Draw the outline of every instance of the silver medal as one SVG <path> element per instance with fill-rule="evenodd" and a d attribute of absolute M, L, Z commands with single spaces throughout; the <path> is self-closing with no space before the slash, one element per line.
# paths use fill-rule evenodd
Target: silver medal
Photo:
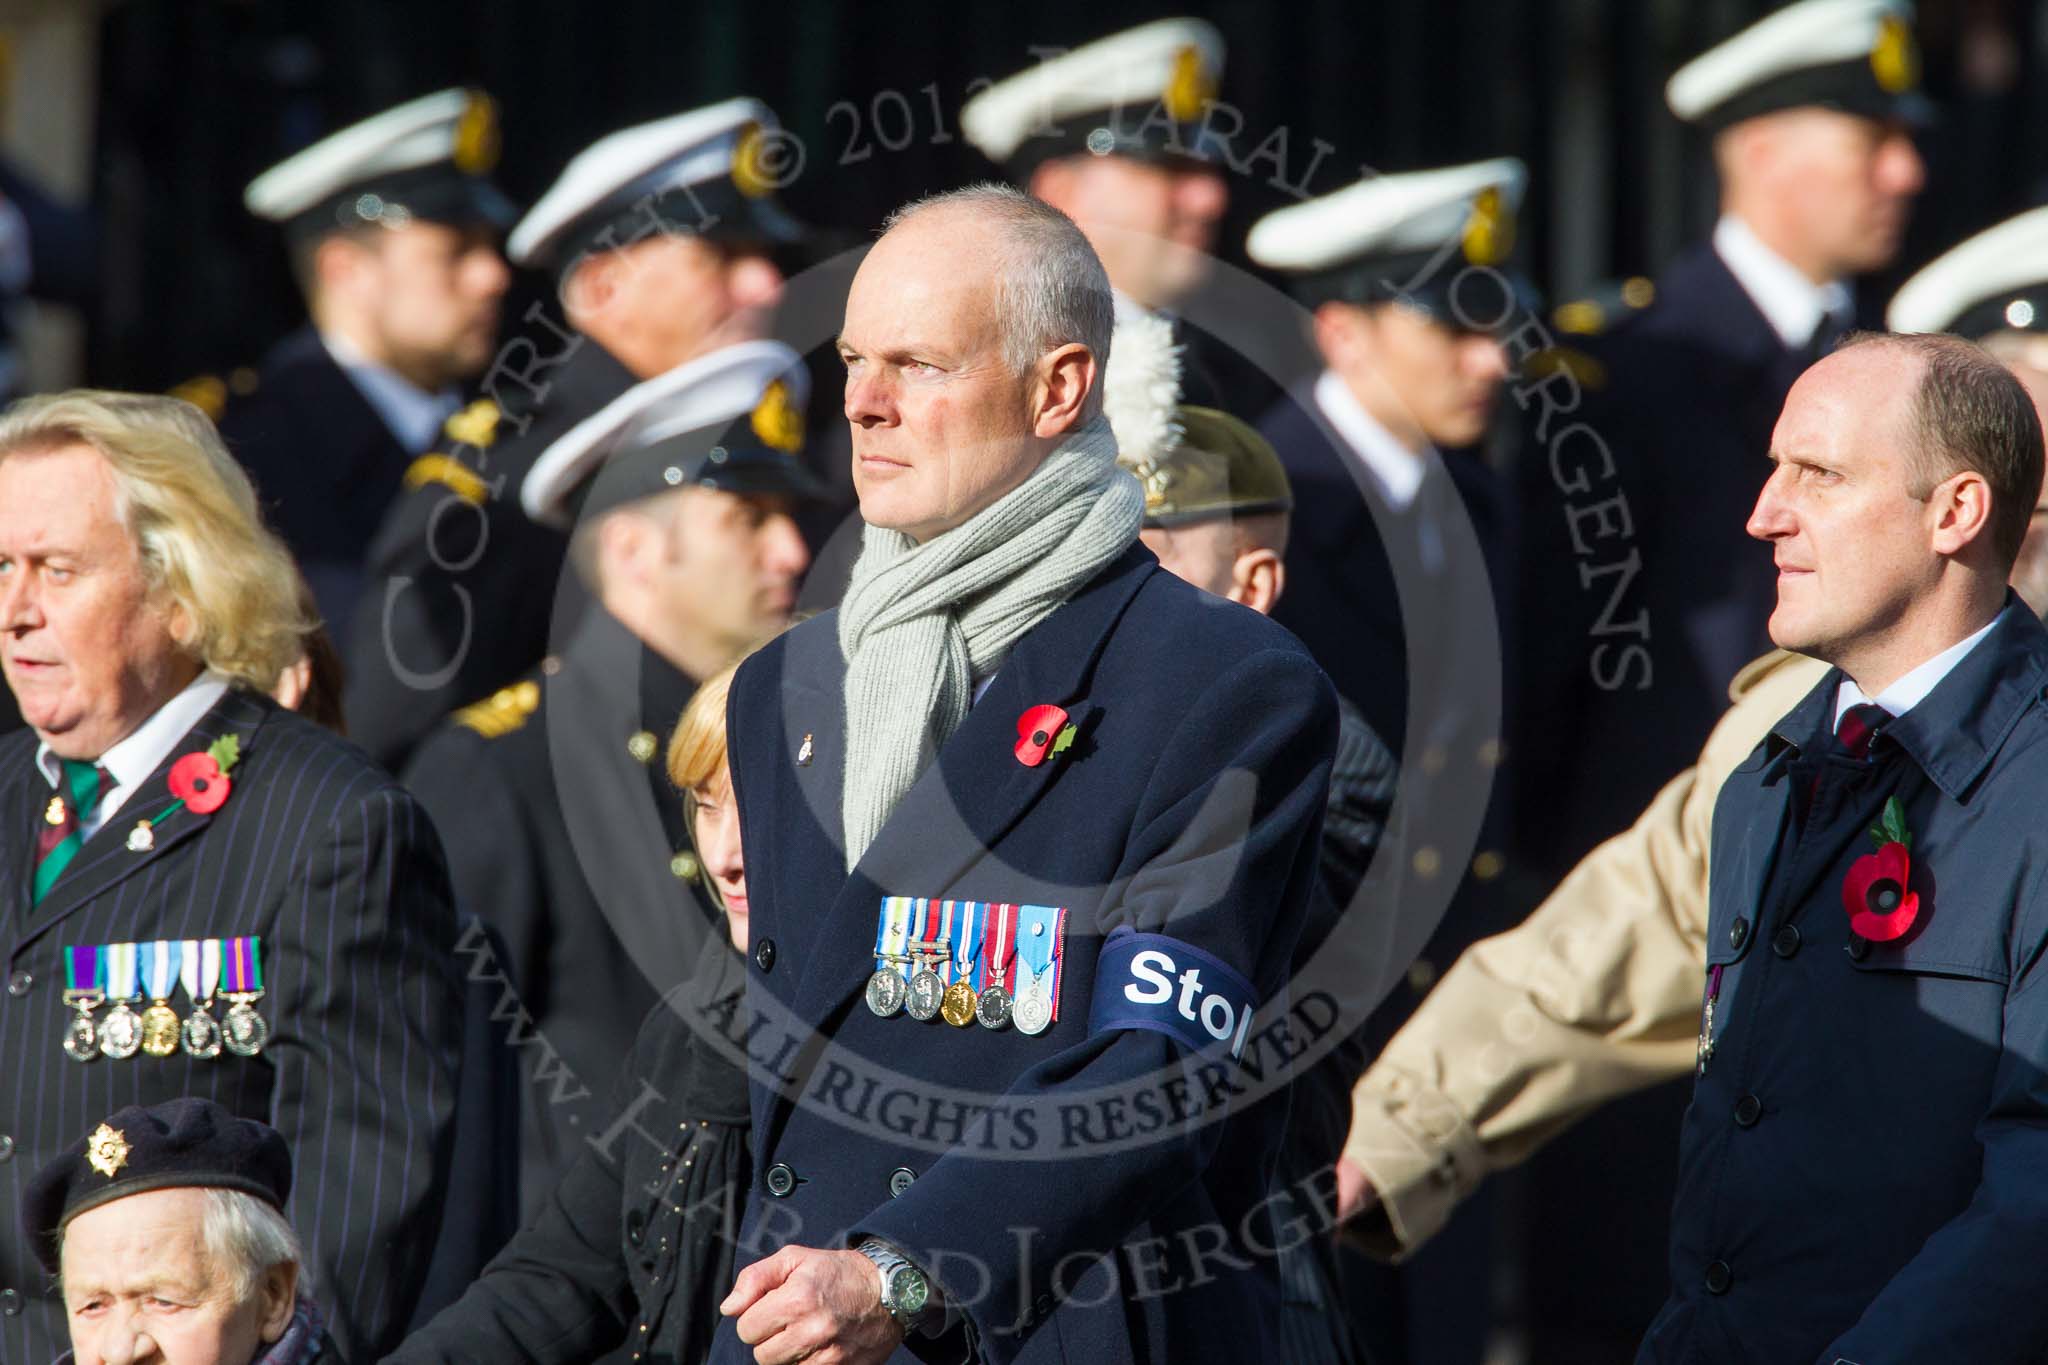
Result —
<path fill-rule="evenodd" d="M 74 1059 L 83 1062 L 91 1061 L 99 1055 L 98 1029 L 89 1011 L 80 1011 L 69 1021 L 63 1041 L 64 1050 Z"/>
<path fill-rule="evenodd" d="M 908 982 L 907 1012 L 911 1017 L 920 1021 L 928 1021 L 937 1016 L 942 1002 L 945 987 L 939 976 L 927 966 L 921 966 Z"/>
<path fill-rule="evenodd" d="M 98 1027 L 98 1045 L 102 1054 L 114 1059 L 123 1060 L 133 1057 L 141 1048 L 141 1018 L 124 1002 L 119 1002 Z"/>
<path fill-rule="evenodd" d="M 1035 982 L 1030 989 L 1016 1000 L 1013 1009 L 1013 1021 L 1018 1029 L 1029 1036 L 1042 1033 L 1052 1022 L 1052 1006 L 1050 1000 Z"/>
<path fill-rule="evenodd" d="M 221 1027 L 206 1007 L 202 1004 L 184 1019 L 181 1030 L 181 1044 L 186 1054 L 199 1059 L 211 1059 L 218 1056 L 224 1046 Z"/>
<path fill-rule="evenodd" d="M 999 984 L 991 984 L 982 992 L 977 1001 L 975 1015 L 976 1019 L 983 1027 L 994 1030 L 1001 1029 L 1010 1023 L 1012 1012 L 1012 1002 L 1009 992 Z"/>
<path fill-rule="evenodd" d="M 887 1018 L 899 1013 L 904 1007 L 908 992 L 908 987 L 899 973 L 886 967 L 872 974 L 866 988 L 865 997 L 868 1008 L 879 1017 Z"/>
<path fill-rule="evenodd" d="M 269 1027 L 247 999 L 237 999 L 227 1014 L 224 1023 L 226 1048 L 244 1057 L 253 1057 L 261 1052 L 269 1037 Z"/>

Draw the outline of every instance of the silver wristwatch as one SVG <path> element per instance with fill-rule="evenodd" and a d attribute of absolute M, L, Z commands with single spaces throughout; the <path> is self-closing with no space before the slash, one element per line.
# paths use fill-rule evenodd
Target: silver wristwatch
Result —
<path fill-rule="evenodd" d="M 880 1279 L 880 1298 L 882 1305 L 903 1329 L 906 1335 L 913 1333 L 928 1335 L 934 1307 L 929 1279 L 922 1271 L 886 1242 L 870 1238 L 855 1248 L 877 1266 Z"/>

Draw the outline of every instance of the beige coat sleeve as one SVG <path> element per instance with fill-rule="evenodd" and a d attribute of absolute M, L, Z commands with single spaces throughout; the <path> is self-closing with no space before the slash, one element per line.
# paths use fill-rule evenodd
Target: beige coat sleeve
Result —
<path fill-rule="evenodd" d="M 1630 829 L 1594 849 L 1519 927 L 1470 946 L 1354 1087 L 1352 1123 L 1344 1154 L 1369 1176 L 1380 1200 L 1349 1229 L 1370 1253 L 1398 1261 L 1437 1231 L 1487 1173 L 1515 1164 L 1582 1116 L 1609 1100 L 1685 1074 L 1693 1064 L 1704 986 L 1707 850 L 1713 807 L 1725 777 L 1827 672 L 1820 662 L 1778 651 L 1745 667 L 1730 688 L 1735 704 L 1714 729 L 1695 767 L 1672 779 Z"/>

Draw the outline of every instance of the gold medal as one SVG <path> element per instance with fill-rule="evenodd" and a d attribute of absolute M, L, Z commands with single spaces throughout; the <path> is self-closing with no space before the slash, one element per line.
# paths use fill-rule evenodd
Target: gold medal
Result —
<path fill-rule="evenodd" d="M 957 980 L 944 989 L 939 1013 L 948 1024 L 958 1027 L 966 1027 L 975 1021 L 977 999 L 974 990 L 963 980 Z"/>
<path fill-rule="evenodd" d="M 141 1048 L 148 1055 L 161 1058 L 173 1055 L 179 1048 L 181 1028 L 178 1015 L 165 1000 L 155 1000 L 141 1015 Z"/>

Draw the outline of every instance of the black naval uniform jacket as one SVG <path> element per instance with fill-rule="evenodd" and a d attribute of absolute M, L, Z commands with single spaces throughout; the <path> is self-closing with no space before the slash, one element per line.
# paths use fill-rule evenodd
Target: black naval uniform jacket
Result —
<path fill-rule="evenodd" d="M 394 772 L 448 714 L 531 670 L 548 654 L 560 587 L 564 592 L 561 638 L 566 638 L 584 606 L 582 586 L 564 572 L 567 532 L 529 519 L 520 502 L 520 487 L 537 458 L 559 437 L 633 386 L 636 377 L 591 338 L 578 336 L 563 361 L 538 371 L 545 379 L 498 382 L 495 371 L 485 381 L 487 443 L 476 444 L 473 418 L 451 419 L 438 455 L 461 466 L 464 474 L 422 459 L 383 517 L 367 552 L 366 588 L 353 619 L 335 623 L 346 635 L 345 709 L 352 738 Z"/>
<path fill-rule="evenodd" d="M 840 812 L 845 733 L 836 611 L 799 625 L 744 662 L 733 684 L 727 732 L 748 863 L 753 937 L 747 999 L 755 1180 L 738 1256 L 742 1266 L 786 1243 L 842 1248 L 873 1235 L 900 1248 L 948 1291 L 988 1361 L 1154 1361 L 1250 1357 L 1277 1333 L 1279 1286 L 1261 1207 L 1274 1181 L 1286 1108 L 1257 1086 L 1284 1084 L 1262 1040 L 1270 1013 L 1259 1014 L 1241 1060 L 1168 1034 L 1170 1000 L 1139 1025 L 1104 1027 L 1136 982 L 1096 972 L 1112 930 L 1145 932 L 1187 974 L 1202 954 L 1246 979 L 1268 1011 L 1280 1010 L 1312 883 L 1337 726 L 1329 682 L 1293 637 L 1258 615 L 1189 587 L 1135 546 L 1020 640 L 849 875 L 843 859 Z M 874 1015 L 861 1001 L 873 969 L 879 905 L 888 894 L 1066 908 L 1057 1018 L 1042 1035 Z M 1027 767 L 1016 755 L 1021 714 L 1040 703 L 1064 707 L 1079 737 L 1068 751 Z M 959 1326 L 894 1357 L 961 1358 Z M 710 1359 L 751 1360 L 728 1319 Z"/>
<path fill-rule="evenodd" d="M 1814 355 L 1789 349 L 1712 247 L 1701 243 L 1680 255 L 1657 282 L 1653 306 L 1583 344 L 1578 408 L 1548 417 L 1548 439 L 1533 439 L 1518 471 L 1526 551 L 1524 632 L 1529 646 L 1530 724 L 1519 737 L 1524 843 L 1546 878 L 1561 876 L 1599 841 L 1628 826 L 1669 776 L 1690 765 L 1726 706 L 1729 683 L 1745 663 L 1772 648 L 1764 627 L 1776 600 L 1772 560 L 1744 530 L 1768 471 L 1769 440 L 1789 388 Z M 1560 436 L 1579 422 L 1598 436 Z"/>
<path fill-rule="evenodd" d="M 0 1000 L 0 1151 L 0 1203 L 14 1208 L 30 1175 L 118 1108 L 198 1094 L 279 1129 L 291 1146 L 295 1180 L 287 1215 L 309 1251 L 315 1293 L 342 1354 L 363 1361 L 392 1345 L 410 1316 L 442 1213 L 462 1005 L 451 954 L 455 923 L 439 843 L 418 804 L 349 744 L 261 696 L 232 688 L 177 745 L 172 757 L 88 840 L 39 905 L 29 905 L 36 834 L 52 789 L 36 764 L 32 731 L 0 741 L 0 871 L 7 878 L 4 926 L 6 993 Z M 64 945 L 260 936 L 265 993 L 254 1006 L 272 1031 L 261 1055 L 73 1060 L 60 1045 L 71 1011 L 65 1004 Z M 64 1311 L 11 1217 L 0 1231 L 0 1358 L 19 1363 L 54 1359 L 66 1341 Z M 227 802 L 209 816 L 182 809 L 155 827 L 152 849 L 133 852 L 127 845 L 135 824 L 170 807 L 170 763 L 231 733 L 241 741 Z"/>
<path fill-rule="evenodd" d="M 743 962 L 722 937 L 704 944 L 698 970 L 654 1006 L 622 1060 L 600 1121 L 579 1138 L 573 1159 L 524 1227 L 457 1302 L 407 1339 L 388 1365 L 505 1365 L 580 1365 L 602 1358 L 639 1361 L 646 1365 L 697 1365 L 706 1358 L 720 1302 L 733 1284 L 737 1224 L 749 1176 L 747 1081 L 734 1030 L 744 983 Z"/>
<path fill-rule="evenodd" d="M 2028 1362 L 2048 1357 L 2048 992 L 2048 835 L 2040 816 L 2048 779 L 2048 630 L 2012 597 L 2004 618 L 1922 701 L 1883 730 L 1863 763 L 1832 740 L 1839 671 L 1831 671 L 1723 786 L 1713 819 L 1707 962 L 1721 974 L 1711 1054 L 1685 1117 L 1671 1259 L 1674 1291 L 1641 1347 L 1639 1362 Z M 1911 838 L 1908 888 L 1921 898 L 1917 921 L 1902 938 L 1874 942 L 1852 935 L 1842 893 L 1845 876 L 1877 843 L 1867 834 L 1890 796 L 1901 800 Z"/>
<path fill-rule="evenodd" d="M 218 423 L 222 437 L 252 478 L 268 524 L 286 541 L 312 591 L 323 619 L 336 631 L 352 618 L 363 587 L 366 550 L 416 451 L 406 449 L 330 354 L 316 330 L 308 324 L 279 341 L 262 361 L 256 390 L 230 400 Z"/>
<path fill-rule="evenodd" d="M 499 930 L 510 958 L 503 966 L 519 1001 L 503 1041 L 523 1055 L 517 1200 L 522 1221 L 533 1214 L 600 1121 L 623 1058 L 660 993 L 686 977 L 695 959 L 689 947 L 708 921 L 684 872 L 693 871 L 680 796 L 668 780 L 664 758 L 669 737 L 696 684 L 655 656 L 603 609 L 593 608 L 562 655 L 441 727 L 419 750 L 403 776 L 443 836 L 458 905 Z"/>

